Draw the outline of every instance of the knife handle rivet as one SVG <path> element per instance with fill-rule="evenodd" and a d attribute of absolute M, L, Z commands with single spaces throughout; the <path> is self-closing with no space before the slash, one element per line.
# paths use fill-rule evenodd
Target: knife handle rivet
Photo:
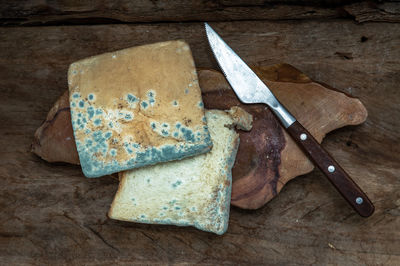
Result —
<path fill-rule="evenodd" d="M 335 167 L 333 165 L 329 165 L 331 166 L 328 166 L 328 171 L 331 173 L 335 171 Z"/>
<path fill-rule="evenodd" d="M 307 135 L 304 133 L 303 132 L 300 136 L 300 139 L 303 141 L 307 139 Z"/>
<path fill-rule="evenodd" d="M 361 197 L 357 197 L 356 199 L 356 203 L 359 205 L 363 203 L 363 199 Z"/>

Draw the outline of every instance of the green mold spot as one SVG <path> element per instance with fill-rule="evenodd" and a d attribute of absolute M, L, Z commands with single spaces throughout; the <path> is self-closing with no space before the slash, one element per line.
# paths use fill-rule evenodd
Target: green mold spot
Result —
<path fill-rule="evenodd" d="M 194 213 L 195 212 L 197 211 L 196 207 L 192 207 L 191 209 Z"/>
<path fill-rule="evenodd" d="M 139 217 L 143 218 L 147 217 L 143 214 Z"/>
<path fill-rule="evenodd" d="M 81 123 L 81 119 L 79 117 L 77 120 L 77 125 L 80 125 Z"/>
<path fill-rule="evenodd" d="M 168 126 L 168 124 L 164 123 L 163 122 L 162 127 L 167 128 Z"/>
<path fill-rule="evenodd" d="M 152 98 L 153 96 L 154 98 L 154 92 L 150 91 L 147 93 L 148 97 Z"/>
<path fill-rule="evenodd" d="M 165 206 L 164 205 L 163 210 L 167 210 L 169 208 Z"/>
<path fill-rule="evenodd" d="M 203 115 L 202 120 L 203 122 L 207 123 L 206 117 L 204 116 Z"/>
<path fill-rule="evenodd" d="M 79 103 L 79 107 L 82 108 L 84 107 L 84 101 L 80 101 Z"/>
<path fill-rule="evenodd" d="M 179 133 L 178 132 L 174 132 L 173 135 L 176 139 L 179 135 Z"/>
<path fill-rule="evenodd" d="M 95 113 L 97 115 L 99 115 L 103 113 L 104 112 L 100 109 L 97 109 Z"/>
<path fill-rule="evenodd" d="M 132 146 L 137 149 L 138 148 L 141 146 L 137 143 L 133 143 Z"/>
<path fill-rule="evenodd" d="M 110 123 L 108 124 L 110 128 L 113 128 L 113 123 L 112 122 L 108 122 Z"/>
<path fill-rule="evenodd" d="M 150 183 L 150 179 L 147 179 L 147 183 Z"/>
<path fill-rule="evenodd" d="M 169 135 L 168 131 L 167 131 L 163 129 L 162 128 L 161 132 L 163 136 L 168 136 Z"/>
<path fill-rule="evenodd" d="M 110 152 L 111 155 L 115 157 L 117 153 L 117 150 L 115 149 L 111 149 Z"/>
<path fill-rule="evenodd" d="M 181 209 L 178 205 L 177 207 L 176 205 L 175 210 L 180 210 Z"/>
<path fill-rule="evenodd" d="M 76 107 L 76 105 L 74 101 L 71 105 L 72 107 Z"/>

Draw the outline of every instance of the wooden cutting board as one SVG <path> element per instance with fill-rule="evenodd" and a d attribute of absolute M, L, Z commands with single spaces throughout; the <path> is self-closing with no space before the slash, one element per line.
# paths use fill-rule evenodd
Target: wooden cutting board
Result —
<path fill-rule="evenodd" d="M 240 131 L 240 145 L 233 171 L 232 205 L 246 209 L 257 209 L 276 196 L 287 182 L 295 177 L 312 171 L 314 167 L 285 131 L 269 109 L 264 105 L 247 105 L 241 104 L 221 73 L 217 71 L 208 69 L 198 69 L 200 86 L 202 90 L 205 107 L 209 109 L 228 109 L 232 106 L 240 106 L 253 115 L 253 129 L 249 132 Z M 367 116 L 367 111 L 360 101 L 343 93 L 314 82 L 298 70 L 287 64 L 280 64 L 272 66 L 262 66 L 253 68 L 262 80 L 267 84 L 277 97 L 320 143 L 327 133 L 335 129 L 348 125 L 356 125 L 364 122 Z M 66 162 L 79 165 L 70 119 L 68 96 L 67 90 L 56 102 L 41 127 L 36 131 L 34 141 L 32 145 L 32 151 L 48 162 Z"/>

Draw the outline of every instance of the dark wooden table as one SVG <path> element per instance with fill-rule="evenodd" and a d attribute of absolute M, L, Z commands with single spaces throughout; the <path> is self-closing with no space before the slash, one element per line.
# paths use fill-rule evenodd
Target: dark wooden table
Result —
<path fill-rule="evenodd" d="M 131 264 L 174 263 L 231 264 L 273 264 L 400 265 L 400 12 L 400 2 L 324 1 L 325 7 L 318 1 L 225 1 L 205 1 L 140 1 L 126 2 L 60 1 L 2 1 L 0 5 L 0 213 L 0 264 Z M 218 236 L 189 228 L 145 225 L 112 221 L 106 215 L 119 181 L 109 177 L 86 180 L 77 166 L 47 163 L 29 152 L 34 132 L 58 96 L 67 88 L 66 73 L 69 64 L 84 57 L 137 45 L 174 39 L 184 39 L 191 44 L 197 67 L 218 67 L 208 49 L 202 22 L 208 21 L 248 63 L 263 65 L 285 62 L 292 64 L 314 79 L 360 98 L 370 113 L 364 125 L 340 129 L 328 135 L 322 145 L 337 159 L 375 203 L 376 213 L 368 219 L 358 217 L 318 170 L 291 181 L 275 199 L 257 211 L 247 211 L 232 207 L 228 233 Z"/>

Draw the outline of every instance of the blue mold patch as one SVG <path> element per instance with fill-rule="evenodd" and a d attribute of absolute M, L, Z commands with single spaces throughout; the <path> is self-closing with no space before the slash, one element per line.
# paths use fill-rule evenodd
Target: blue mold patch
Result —
<path fill-rule="evenodd" d="M 161 136 L 166 137 L 173 137 L 180 140 L 186 140 L 186 143 L 169 144 L 159 147 L 148 146 L 144 147 L 132 139 L 127 139 L 123 141 L 118 138 L 113 130 L 118 127 L 117 122 L 105 120 L 103 116 L 105 112 L 100 108 L 96 108 L 85 102 L 83 110 L 71 108 L 71 121 L 73 126 L 77 148 L 83 173 L 88 177 L 98 177 L 122 171 L 159 163 L 176 160 L 208 152 L 212 148 L 212 143 L 207 128 L 201 129 L 201 137 L 204 139 L 197 139 L 197 131 L 187 128 L 182 124 L 178 122 L 173 124 L 151 121 L 148 125 Z M 133 113 L 124 111 L 119 119 L 123 119 L 128 120 L 133 119 Z M 80 139 L 75 136 L 77 131 L 84 136 L 80 135 Z M 122 149 L 116 149 L 116 144 L 122 146 Z M 79 103 L 80 98 L 70 104 Z M 193 141 L 198 140 L 198 144 Z"/>
<path fill-rule="evenodd" d="M 142 101 L 141 104 L 142 108 L 145 109 L 148 107 L 148 103 L 146 101 Z"/>
<path fill-rule="evenodd" d="M 192 131 L 192 130 L 189 129 L 184 127 L 181 127 L 180 131 L 182 132 L 183 136 L 184 139 L 189 142 L 195 142 L 195 136 Z"/>
<path fill-rule="evenodd" d="M 171 185 L 173 186 L 171 187 L 175 188 L 182 184 L 183 183 L 179 180 L 177 181 Z"/>
<path fill-rule="evenodd" d="M 139 101 L 139 100 L 136 96 L 131 94 L 127 94 L 126 98 L 129 104 L 130 103 L 134 103 Z"/>
<path fill-rule="evenodd" d="M 185 94 L 188 94 L 189 93 L 189 89 L 187 87 L 185 90 Z"/>
<path fill-rule="evenodd" d="M 140 99 L 134 95 L 129 93 L 128 93 L 125 98 L 125 99 L 127 102 L 130 108 L 136 108 L 136 106 Z"/>
<path fill-rule="evenodd" d="M 88 100 L 92 101 L 93 99 L 94 101 L 94 94 L 89 94 L 88 96 Z"/>
<path fill-rule="evenodd" d="M 169 136 L 169 134 L 167 130 L 163 129 L 162 128 L 161 132 L 163 136 Z"/>
<path fill-rule="evenodd" d="M 125 118 L 124 116 L 125 120 L 131 121 L 130 120 L 134 119 L 133 118 L 131 114 L 125 114 Z"/>
<path fill-rule="evenodd" d="M 156 101 L 155 96 L 155 92 L 151 90 L 147 92 L 147 96 L 149 104 L 152 106 L 154 106 L 154 104 Z"/>
<path fill-rule="evenodd" d="M 76 92 L 77 93 L 75 93 L 71 96 L 76 99 L 79 98 L 80 98 L 80 94 Z"/>
<path fill-rule="evenodd" d="M 204 107 L 204 105 L 202 101 L 201 100 L 198 104 L 199 107 L 202 108 Z"/>
<path fill-rule="evenodd" d="M 111 156 L 115 157 L 117 154 L 117 150 L 115 149 L 110 149 L 110 152 Z"/>
<path fill-rule="evenodd" d="M 109 131 L 105 133 L 104 136 L 106 140 L 110 139 L 112 135 L 112 132 Z"/>
<path fill-rule="evenodd" d="M 175 99 L 172 103 L 173 106 L 176 107 L 178 106 L 178 103 Z"/>
<path fill-rule="evenodd" d="M 99 131 L 97 131 L 92 133 L 93 144 L 89 147 L 86 147 L 77 140 L 77 147 L 83 172 L 88 177 L 98 177 L 109 174 L 126 170 L 163 162 L 180 159 L 186 157 L 208 152 L 213 144 L 209 143 L 204 143 L 196 145 L 183 145 L 183 149 L 172 145 L 166 145 L 159 149 L 153 147 L 141 152 L 142 151 L 136 151 L 136 156 L 132 157 L 126 161 L 122 162 L 118 162 L 114 160 L 110 162 L 106 162 L 97 158 L 96 154 L 101 153 L 105 150 L 108 150 L 108 146 L 106 140 L 106 136 Z M 129 153 L 133 153 L 132 145 L 125 143 L 124 146 L 125 150 Z"/>
<path fill-rule="evenodd" d="M 95 112 L 93 107 L 91 106 L 90 106 L 87 108 L 87 112 L 89 119 L 93 118 Z"/>
<path fill-rule="evenodd" d="M 85 104 L 83 100 L 82 100 L 80 101 L 79 102 L 79 107 L 82 108 L 83 108 Z"/>
<path fill-rule="evenodd" d="M 94 120 L 94 124 L 97 126 L 100 126 L 102 121 L 100 121 L 102 120 L 98 118 Z"/>

